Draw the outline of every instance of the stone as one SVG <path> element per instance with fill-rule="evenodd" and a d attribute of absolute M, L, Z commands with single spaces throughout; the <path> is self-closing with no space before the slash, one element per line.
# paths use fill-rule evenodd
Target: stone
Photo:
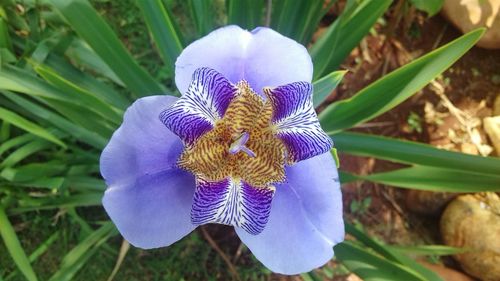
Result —
<path fill-rule="evenodd" d="M 500 114 L 499 116 L 491 117 L 487 117 L 483 119 L 483 125 L 484 129 L 490 140 L 495 149 L 498 156 L 500 156 Z"/>
<path fill-rule="evenodd" d="M 409 190 L 406 194 L 406 205 L 408 209 L 414 212 L 422 215 L 435 216 L 439 216 L 446 205 L 448 203 L 458 194 L 454 193 L 442 192 L 438 192 L 419 190 Z"/>
<path fill-rule="evenodd" d="M 468 249 L 468 251 L 452 256 L 458 261 L 465 272 L 482 280 L 487 281 L 496 281 L 500 280 L 500 250 L 500 239 L 498 239 L 500 232 L 500 198 L 496 193 L 488 192 L 475 194 L 463 195 L 456 198 L 448 205 L 443 214 L 440 221 L 440 228 L 443 241 L 446 245 L 456 247 Z"/>
<path fill-rule="evenodd" d="M 443 5 L 442 12 L 445 17 L 460 30 L 464 33 L 480 27 L 484 27 L 488 30 L 486 32 L 477 44 L 478 46 L 489 49 L 500 49 L 500 0 L 445 0 Z"/>
<path fill-rule="evenodd" d="M 494 102 L 493 109 L 493 116 L 495 116 L 500 115 L 500 91 L 497 95 L 497 96 Z"/>

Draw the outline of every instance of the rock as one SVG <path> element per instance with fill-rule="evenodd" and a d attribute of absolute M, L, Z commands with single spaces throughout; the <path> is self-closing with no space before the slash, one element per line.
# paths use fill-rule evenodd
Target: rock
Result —
<path fill-rule="evenodd" d="M 484 48 L 493 49 L 500 49 L 500 0 L 445 0 L 443 5 L 442 12 L 446 18 L 464 33 L 480 27 L 486 27 L 487 30 L 477 45 Z"/>
<path fill-rule="evenodd" d="M 438 216 L 444 208 L 448 202 L 449 202 L 459 194 L 453 193 L 441 192 L 437 192 L 418 190 L 409 190 L 406 194 L 406 206 L 412 211 L 419 214 L 433 216 Z"/>
<path fill-rule="evenodd" d="M 422 265 L 438 274 L 443 280 L 444 281 L 474 281 L 473 279 L 466 275 L 460 272 L 444 266 L 440 265 L 433 264 L 423 261 L 417 261 Z"/>
<path fill-rule="evenodd" d="M 440 223 L 441 233 L 444 243 L 450 246 L 469 249 L 469 251 L 459 254 L 453 256 L 461 265 L 464 270 L 471 275 L 486 281 L 500 281 L 500 239 L 498 239 L 500 232 L 500 197 L 495 193 L 489 193 L 470 195 L 463 195 L 458 197 L 449 204 L 442 215 Z"/>
<path fill-rule="evenodd" d="M 493 116 L 495 116 L 500 115 L 500 94 L 499 92 L 494 102 L 493 111 Z"/>
<path fill-rule="evenodd" d="M 484 129 L 496 151 L 496 154 L 500 156 L 500 116 L 496 116 L 494 117 L 488 117 L 483 119 L 483 123 Z"/>

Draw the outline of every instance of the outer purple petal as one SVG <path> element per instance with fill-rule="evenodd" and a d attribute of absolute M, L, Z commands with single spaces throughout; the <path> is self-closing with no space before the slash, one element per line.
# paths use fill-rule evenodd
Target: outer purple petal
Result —
<path fill-rule="evenodd" d="M 296 82 L 274 88 L 266 88 L 264 91 L 270 102 L 273 108 L 273 115 L 271 121 L 276 129 L 276 134 L 284 143 L 287 148 L 290 162 L 294 163 L 300 161 L 322 154 L 332 149 L 333 143 L 329 136 L 322 130 L 312 103 L 312 84 L 305 82 Z"/>
<path fill-rule="evenodd" d="M 255 91 L 262 94 L 263 87 L 268 86 L 273 87 L 299 81 L 311 82 L 313 69 L 311 59 L 305 47 L 294 41 L 268 28 L 257 28 L 251 32 L 244 30 L 237 26 L 228 26 L 216 30 L 186 47 L 176 61 L 175 79 L 177 87 L 181 93 L 185 93 L 191 80 L 191 75 L 197 68 L 204 67 L 212 68 L 220 72 L 234 84 L 243 79 L 247 80 Z"/>
<path fill-rule="evenodd" d="M 174 167 L 182 150 L 183 145 L 180 139 L 166 128 L 158 118 L 159 113 L 177 100 L 177 98 L 166 96 L 152 96 L 137 100 L 133 105 L 128 108 L 125 114 L 123 123 L 113 136 L 101 155 L 100 163 L 101 173 L 108 186 L 103 199 L 103 204 L 109 215 L 125 238 L 134 245 L 143 248 L 151 248 L 169 245 L 189 233 L 194 227 L 190 222 L 189 215 L 195 186 L 193 176 Z"/>
<path fill-rule="evenodd" d="M 191 218 L 193 224 L 198 225 L 209 223 L 218 223 L 240 227 L 250 234 L 255 235 L 261 232 L 267 223 L 270 212 L 272 199 L 274 194 L 274 188 L 256 188 L 243 181 L 228 178 L 218 182 L 199 181 L 196 190 L 194 197 Z"/>
<path fill-rule="evenodd" d="M 111 186 L 106 190 L 103 200 L 103 206 L 125 239 L 135 246 L 146 249 L 162 247 L 167 246 L 179 240 L 192 231 L 195 227 L 190 220 L 190 214 L 192 199 L 194 191 L 194 178 L 187 172 L 175 168 L 167 171 L 141 177 L 126 187 L 117 187 Z"/>
<path fill-rule="evenodd" d="M 192 80 L 187 92 L 173 105 L 161 113 L 159 117 L 166 126 L 188 144 L 192 144 L 202 135 L 212 129 L 216 122 L 223 117 L 230 103 L 236 94 L 236 89 L 223 75 L 212 69 L 208 68 L 199 68 L 194 72 Z"/>
<path fill-rule="evenodd" d="M 312 82 L 313 67 L 311 58 L 306 48 L 292 39 L 288 38 L 269 28 L 259 27 L 252 31 L 252 37 L 246 55 L 245 73 L 244 77 L 249 83 L 253 89 L 262 94 L 263 87 L 274 87 L 300 81 Z"/>
<path fill-rule="evenodd" d="M 179 99 L 171 96 L 149 96 L 138 100 L 131 105 L 125 113 L 123 123 L 114 133 L 111 139 L 101 154 L 100 163 L 100 167 L 101 173 L 108 186 L 119 186 L 126 185 L 143 175 L 147 174 L 151 174 L 169 169 L 175 166 L 183 148 L 182 141 L 174 134 L 166 128 L 162 122 L 158 119 L 158 115 L 165 109 Z"/>
<path fill-rule="evenodd" d="M 268 223 L 263 232 L 256 236 L 250 235 L 240 228 L 236 228 L 236 232 L 256 257 L 267 267 L 274 272 L 285 274 L 296 274 L 306 272 L 325 264 L 333 257 L 333 246 L 344 240 L 344 226 L 342 216 L 342 203 L 339 183 L 334 161 L 329 153 L 325 154 L 303 161 L 287 169 L 287 183 L 277 186 Z"/>

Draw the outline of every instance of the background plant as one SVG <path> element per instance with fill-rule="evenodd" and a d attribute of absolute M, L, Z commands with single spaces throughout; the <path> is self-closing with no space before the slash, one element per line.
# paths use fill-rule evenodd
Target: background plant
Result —
<path fill-rule="evenodd" d="M 0 280 L 57 280 L 72 280 L 82 270 L 90 280 L 115 264 L 118 269 L 128 248 L 125 242 L 119 251 L 112 239 L 118 233 L 99 207 L 105 186 L 99 175 L 98 161 L 101 150 L 120 123 L 124 110 L 137 98 L 154 94 L 179 95 L 173 83 L 174 63 L 177 56 L 189 42 L 224 24 L 237 24 L 248 29 L 267 24 L 279 32 L 308 46 L 314 63 L 314 104 L 318 107 L 341 81 L 346 71 L 338 70 L 340 64 L 390 6 L 391 0 L 348 0 L 342 13 L 315 42 L 310 42 L 323 16 L 336 1 L 244 0 L 210 1 L 205 0 L 173 1 L 156 0 L 128 2 L 111 11 L 130 13 L 130 18 L 112 27 L 100 13 L 86 0 L 63 0 L 25 1 L 1 0 L 0 4 L 0 226 L 0 232 L 9 255 L 2 251 L 0 257 L 14 261 L 16 268 L 0 269 Z M 351 129 L 386 112 L 410 97 L 439 75 L 473 46 L 484 31 L 477 29 L 429 53 L 382 77 L 349 99 L 334 101 L 318 114 L 323 127 L 334 140 L 337 150 L 357 156 L 367 156 L 402 164 L 403 168 L 367 175 L 358 175 L 341 172 L 341 181 L 365 180 L 405 188 L 458 192 L 498 191 L 500 184 L 500 160 L 441 150 L 425 144 L 353 132 Z M 336 258 L 349 270 L 368 280 L 441 280 L 436 274 L 423 267 L 396 249 L 370 238 L 357 227 L 347 224 L 345 230 L 355 238 L 336 246 Z M 213 278 L 214 272 L 227 272 L 227 265 L 219 258 L 210 263 L 212 271 L 199 267 L 209 259 L 210 250 L 197 232 L 167 250 L 172 255 L 165 278 L 178 279 L 189 276 L 205 279 Z M 133 57 L 114 31 L 143 33 L 144 41 Z M 258 279 L 268 272 L 251 259 L 244 268 L 239 268 L 241 279 Z M 13 222 L 30 222 L 29 229 L 22 231 L 39 237 L 34 244 L 22 247 Z M 64 253 L 58 265 L 43 269 L 42 254 L 50 257 L 51 252 Z M 423 250 L 435 255 L 449 254 L 459 250 L 431 245 Z M 86 267 L 94 259 L 104 261 L 103 267 L 94 272 Z M 319 279 L 316 272 L 303 275 L 306 280 Z M 151 279 L 162 278 L 153 271 Z M 436 7 L 430 7 L 428 13 L 435 13 Z M 133 15 L 138 7 L 141 17 Z M 422 1 L 413 1 L 415 5 L 424 5 Z M 49 226 L 55 223 L 59 225 L 55 230 Z M 129 273 L 129 278 L 143 278 Z M 94 1 L 97 6 L 106 4 Z"/>

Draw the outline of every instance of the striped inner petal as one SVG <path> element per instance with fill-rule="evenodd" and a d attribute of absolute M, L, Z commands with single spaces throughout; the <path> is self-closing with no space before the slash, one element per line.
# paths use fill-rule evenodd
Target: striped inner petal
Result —
<path fill-rule="evenodd" d="M 210 181 L 198 180 L 193 202 L 191 214 L 191 220 L 194 225 L 200 225 L 208 223 L 218 223 L 240 227 L 249 233 L 255 235 L 261 233 L 267 223 L 271 208 L 271 204 L 275 189 L 271 186 L 262 188 L 256 188 L 243 181 L 238 179 L 227 178 L 220 181 Z"/>
<path fill-rule="evenodd" d="M 273 108 L 273 114 L 271 120 L 276 136 L 282 140 L 286 147 L 288 152 L 288 163 L 293 163 L 310 158 L 328 151 L 332 148 L 333 143 L 329 136 L 322 130 L 312 103 L 312 84 L 305 82 L 297 82 L 274 88 L 265 88 L 264 91 Z"/>
<path fill-rule="evenodd" d="M 168 128 L 182 139 L 186 143 L 191 145 L 201 136 L 212 129 L 217 121 L 222 119 L 230 103 L 236 95 L 236 89 L 223 75 L 212 69 L 208 68 L 199 68 L 194 72 L 192 81 L 186 93 L 171 107 L 164 111 L 160 115 L 160 119 Z"/>

